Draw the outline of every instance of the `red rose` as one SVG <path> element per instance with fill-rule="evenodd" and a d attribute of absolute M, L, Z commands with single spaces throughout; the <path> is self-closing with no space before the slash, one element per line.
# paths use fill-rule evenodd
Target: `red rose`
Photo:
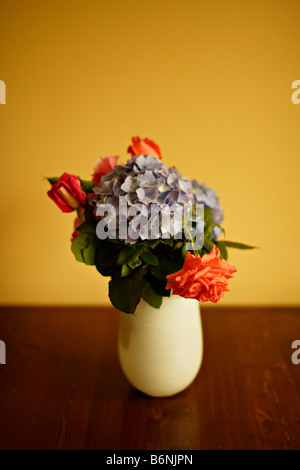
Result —
<path fill-rule="evenodd" d="M 119 157 L 117 156 L 107 156 L 105 157 L 101 157 L 97 162 L 96 166 L 94 170 L 94 173 L 92 181 L 96 184 L 100 183 L 101 178 L 105 175 L 113 170 L 116 164 Z"/>
<path fill-rule="evenodd" d="M 217 304 L 225 291 L 229 291 L 228 284 L 228 279 L 231 278 L 233 273 L 237 271 L 235 267 L 231 265 L 224 259 L 220 259 L 220 251 L 215 245 L 210 253 L 202 256 L 196 256 L 188 252 L 182 269 L 167 276 L 167 284 L 166 289 L 173 289 L 173 294 L 177 294 L 183 297 L 196 299 L 200 302 L 210 301 Z"/>
<path fill-rule="evenodd" d="M 50 198 L 54 201 L 63 212 L 72 212 L 72 211 L 85 203 L 86 196 L 85 192 L 81 188 L 81 183 L 80 179 L 76 176 L 65 173 L 59 178 L 57 183 L 53 184 L 51 189 L 47 193 Z"/>
<path fill-rule="evenodd" d="M 75 239 L 76 238 L 81 235 L 81 232 L 76 229 L 84 222 L 77 217 L 74 222 L 74 230 L 71 237 L 71 241 L 72 243 Z"/>
<path fill-rule="evenodd" d="M 162 158 L 161 153 L 161 151 L 159 147 L 156 143 L 152 141 L 147 138 L 143 139 L 138 138 L 140 137 L 134 136 L 136 137 L 132 137 L 132 145 L 129 146 L 127 151 L 133 156 L 147 155 L 161 159 Z"/>
<path fill-rule="evenodd" d="M 81 236 L 81 232 L 77 230 L 78 227 L 83 224 L 85 220 L 84 217 L 84 209 L 83 207 L 79 207 L 77 210 L 77 216 L 74 221 L 74 230 L 71 237 L 71 242 L 73 242 L 80 234 Z M 89 196 L 88 194 L 87 197 Z"/>

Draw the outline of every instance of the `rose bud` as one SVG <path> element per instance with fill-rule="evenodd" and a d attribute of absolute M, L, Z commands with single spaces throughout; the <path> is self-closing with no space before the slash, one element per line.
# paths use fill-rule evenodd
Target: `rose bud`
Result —
<path fill-rule="evenodd" d="M 48 191 L 48 195 L 58 206 L 63 212 L 71 212 L 76 209 L 80 206 L 84 204 L 86 199 L 86 194 L 81 188 L 81 183 L 80 179 L 76 176 L 65 173 L 59 178 L 57 183 L 53 184 L 51 190 Z"/>

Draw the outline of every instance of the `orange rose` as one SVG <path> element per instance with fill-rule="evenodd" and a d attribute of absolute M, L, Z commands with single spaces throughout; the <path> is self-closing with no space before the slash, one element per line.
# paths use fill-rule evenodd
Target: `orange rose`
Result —
<path fill-rule="evenodd" d="M 220 258 L 220 252 L 216 245 L 210 253 L 202 256 L 196 256 L 188 252 L 182 269 L 167 276 L 167 284 L 166 289 L 172 289 L 174 294 L 187 298 L 197 299 L 200 303 L 208 301 L 215 303 L 219 301 L 225 291 L 229 291 L 228 283 L 228 279 L 231 278 L 233 273 L 237 271 L 235 267 L 231 265 L 225 260 Z"/>
<path fill-rule="evenodd" d="M 161 153 L 161 151 L 159 147 L 156 143 L 152 141 L 147 138 L 143 139 L 138 138 L 140 137 L 134 136 L 136 137 L 132 137 L 132 145 L 129 146 L 127 151 L 133 156 L 147 155 L 150 156 L 160 159 L 162 158 Z"/>

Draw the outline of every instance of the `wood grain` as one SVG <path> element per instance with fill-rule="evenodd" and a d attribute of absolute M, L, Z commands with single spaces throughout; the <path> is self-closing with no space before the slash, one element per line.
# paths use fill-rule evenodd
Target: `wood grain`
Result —
<path fill-rule="evenodd" d="M 7 365 L 0 365 L 0 449 L 77 449 L 144 450 L 247 449 L 300 449 L 300 367 L 291 362 L 291 345 L 294 339 L 300 339 L 300 308 L 225 308 L 218 306 L 201 310 L 204 334 L 204 360 L 198 377 L 186 391 L 169 398 L 150 398 L 133 389 L 122 374 L 117 357 L 118 312 L 112 308 L 59 308 L 1 307 L 0 312 L 0 339 L 5 341 L 7 350 Z"/>

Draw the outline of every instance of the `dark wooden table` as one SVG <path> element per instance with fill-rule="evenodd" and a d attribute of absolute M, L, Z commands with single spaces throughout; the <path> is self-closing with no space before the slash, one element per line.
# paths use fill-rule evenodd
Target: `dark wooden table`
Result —
<path fill-rule="evenodd" d="M 204 359 L 200 372 L 193 384 L 183 392 L 170 398 L 150 398 L 132 388 L 121 371 L 117 355 L 118 312 L 111 308 L 0 308 L 0 340 L 6 341 L 7 365 L 0 365 L 0 449 L 88 449 L 123 450 L 267 449 L 300 449 L 300 366 L 291 362 L 291 343 L 300 337 L 300 308 L 225 308 L 218 306 L 201 310 L 204 334 Z"/>

